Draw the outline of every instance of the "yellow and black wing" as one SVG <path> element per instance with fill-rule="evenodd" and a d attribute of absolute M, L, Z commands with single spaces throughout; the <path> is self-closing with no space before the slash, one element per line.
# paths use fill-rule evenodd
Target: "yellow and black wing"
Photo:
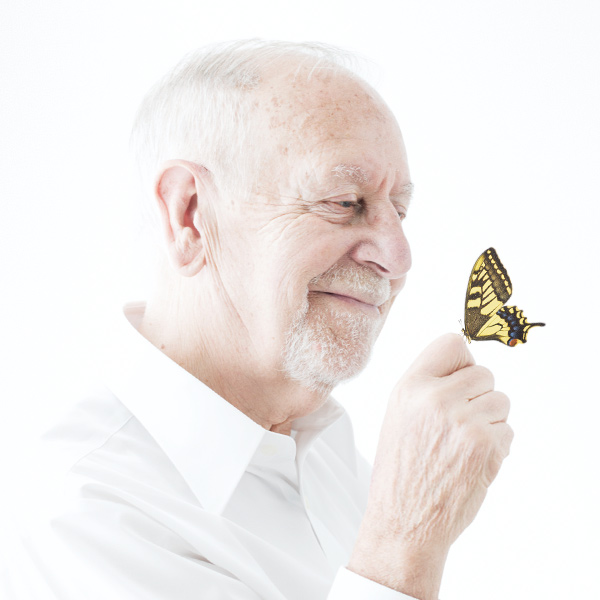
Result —
<path fill-rule="evenodd" d="M 500 260 L 494 248 L 489 248 L 478 258 L 471 272 L 468 284 L 465 302 L 465 326 L 463 332 L 469 342 L 473 340 L 496 340 L 510 346 L 514 346 L 520 343 L 525 343 L 529 329 L 536 326 L 544 326 L 544 323 L 528 323 L 522 311 L 515 306 L 505 306 L 512 293 L 512 286 L 509 275 Z"/>

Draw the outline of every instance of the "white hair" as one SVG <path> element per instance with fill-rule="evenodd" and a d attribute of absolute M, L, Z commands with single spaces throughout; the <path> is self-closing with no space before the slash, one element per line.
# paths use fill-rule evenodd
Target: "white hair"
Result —
<path fill-rule="evenodd" d="M 348 52 L 322 43 L 299 43 L 253 39 L 223 43 L 205 47 L 189 54 L 150 90 L 139 108 L 131 136 L 131 144 L 141 180 L 141 189 L 145 215 L 155 222 L 152 187 L 159 168 L 166 160 L 183 159 L 202 165 L 211 172 L 217 189 L 237 195 L 249 194 L 251 170 L 258 160 L 249 137 L 252 108 L 252 91 L 259 86 L 267 67 L 287 64 L 298 75 L 302 67 L 309 67 L 308 79 L 316 69 L 325 69 L 360 78 L 357 67 L 365 62 Z"/>

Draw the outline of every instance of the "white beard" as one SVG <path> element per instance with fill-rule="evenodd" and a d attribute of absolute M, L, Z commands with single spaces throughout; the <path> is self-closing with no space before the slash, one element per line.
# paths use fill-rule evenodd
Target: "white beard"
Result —
<path fill-rule="evenodd" d="M 286 343 L 284 351 L 283 370 L 292 379 L 299 382 L 312 391 L 329 391 L 342 381 L 352 378 L 362 371 L 368 362 L 375 341 L 383 325 L 384 319 L 336 306 L 331 300 L 313 298 L 309 303 L 308 296 L 304 304 L 295 316 L 286 337 Z M 345 281 L 348 291 L 360 289 L 379 290 L 381 296 L 389 295 L 390 283 L 365 267 L 347 268 L 334 267 L 310 282 Z"/>

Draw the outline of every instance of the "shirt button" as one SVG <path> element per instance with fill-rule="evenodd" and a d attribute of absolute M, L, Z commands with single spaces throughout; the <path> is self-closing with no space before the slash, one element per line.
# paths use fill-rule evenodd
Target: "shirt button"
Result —
<path fill-rule="evenodd" d="M 268 444 L 261 446 L 261 450 L 260 448 L 261 453 L 265 456 L 274 456 L 277 452 L 277 447 L 273 445 Z"/>

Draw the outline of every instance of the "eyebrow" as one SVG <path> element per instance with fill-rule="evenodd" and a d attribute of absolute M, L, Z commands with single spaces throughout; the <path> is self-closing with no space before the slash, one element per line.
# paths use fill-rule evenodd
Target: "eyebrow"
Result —
<path fill-rule="evenodd" d="M 368 172 L 359 166 L 342 163 L 332 168 L 331 173 L 337 178 L 349 180 L 356 183 L 368 183 L 370 180 Z M 399 195 L 406 196 L 410 199 L 412 197 L 414 190 L 414 185 L 411 181 L 401 186 Z"/>
<path fill-rule="evenodd" d="M 369 182 L 369 177 L 367 172 L 359 166 L 342 163 L 334 167 L 331 171 L 334 177 L 362 184 Z M 397 196 L 405 200 L 408 204 L 412 199 L 414 191 L 414 185 L 412 182 L 408 182 L 401 187 Z"/>
<path fill-rule="evenodd" d="M 405 184 L 400 188 L 399 196 L 405 197 L 408 204 L 410 202 L 413 196 L 414 190 L 414 183 L 410 182 Z"/>
<path fill-rule="evenodd" d="M 364 184 L 369 182 L 369 177 L 366 171 L 359 166 L 351 165 L 342 163 L 334 167 L 331 171 L 335 177 L 343 179 L 349 180 L 355 183 L 360 183 Z"/>

